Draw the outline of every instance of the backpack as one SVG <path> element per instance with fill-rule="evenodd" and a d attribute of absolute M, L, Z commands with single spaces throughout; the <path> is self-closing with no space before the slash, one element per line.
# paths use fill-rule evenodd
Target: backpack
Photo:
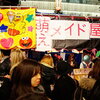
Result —
<path fill-rule="evenodd" d="M 84 89 L 79 86 L 77 86 L 77 87 L 74 94 L 74 100 L 90 100 L 88 99 L 90 96 L 91 91 L 87 90 Z"/>
<path fill-rule="evenodd" d="M 82 88 L 79 86 L 77 86 L 77 87 L 74 94 L 74 100 L 100 100 L 100 80 L 97 80 L 94 85 L 92 89 L 93 90 L 86 90 Z"/>
<path fill-rule="evenodd" d="M 91 91 L 91 95 L 89 100 L 100 100 L 100 80 L 97 80 L 92 90 Z"/>

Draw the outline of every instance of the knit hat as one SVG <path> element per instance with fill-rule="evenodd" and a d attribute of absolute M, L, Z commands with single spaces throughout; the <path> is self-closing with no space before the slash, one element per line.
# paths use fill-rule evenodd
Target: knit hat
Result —
<path fill-rule="evenodd" d="M 83 61 L 88 62 L 90 61 L 90 56 L 88 55 L 86 55 L 83 57 Z"/>

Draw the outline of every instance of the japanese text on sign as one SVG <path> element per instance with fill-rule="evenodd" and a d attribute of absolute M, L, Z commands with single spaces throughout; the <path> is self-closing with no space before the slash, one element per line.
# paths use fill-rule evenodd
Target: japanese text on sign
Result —
<path fill-rule="evenodd" d="M 40 51 L 46 51 L 51 50 L 52 41 L 50 36 L 49 33 L 49 28 L 50 18 L 48 17 L 37 17 L 37 21 L 36 19 L 37 25 L 36 24 L 37 28 L 37 46 L 36 50 L 38 51 L 42 50 Z"/>

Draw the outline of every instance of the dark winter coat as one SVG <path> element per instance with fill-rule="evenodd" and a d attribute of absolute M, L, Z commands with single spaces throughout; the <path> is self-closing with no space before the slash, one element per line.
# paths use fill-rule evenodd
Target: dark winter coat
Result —
<path fill-rule="evenodd" d="M 60 77 L 57 81 L 56 81 L 53 92 L 52 91 L 53 98 L 52 96 L 52 100 L 73 100 L 74 94 L 75 88 L 76 90 L 76 85 L 74 80 L 69 76 L 65 74 L 61 76 Z"/>
<path fill-rule="evenodd" d="M 11 87 L 12 85 L 10 79 L 2 77 L 0 77 L 0 100 L 9 100 L 10 95 L 11 91 Z"/>
<path fill-rule="evenodd" d="M 92 88 L 90 96 L 89 100 L 100 100 L 100 80 L 97 80 L 95 84 L 94 85 L 93 90 Z"/>
<path fill-rule="evenodd" d="M 90 98 L 91 96 L 91 92 L 96 82 L 96 80 L 92 78 L 84 78 L 79 81 L 79 85 L 76 90 L 74 96 L 74 100 L 91 100 Z M 94 99 L 92 100 L 97 100 L 98 99 Z"/>
<path fill-rule="evenodd" d="M 41 94 L 33 93 L 28 93 L 26 94 L 25 94 L 17 98 L 16 100 L 48 100 L 48 99 L 45 95 Z"/>
<path fill-rule="evenodd" d="M 8 56 L 6 57 L 5 55 L 4 59 L 5 58 L 2 62 L 1 64 L 0 62 L 0 100 L 9 100 L 9 98 L 11 90 L 11 83 L 10 79 L 3 77 L 8 74 L 9 74 L 10 68 L 10 60 Z"/>
<path fill-rule="evenodd" d="M 0 62 L 0 76 L 3 76 L 9 74 L 10 68 L 10 61 L 9 57 L 5 59 L 4 60 L 1 64 Z"/>
<path fill-rule="evenodd" d="M 55 82 L 56 77 L 55 79 L 56 75 L 53 67 L 47 64 L 42 64 L 42 84 L 45 90 L 46 95 L 50 98 L 51 98 L 51 89 L 50 85 L 54 84 Z"/>

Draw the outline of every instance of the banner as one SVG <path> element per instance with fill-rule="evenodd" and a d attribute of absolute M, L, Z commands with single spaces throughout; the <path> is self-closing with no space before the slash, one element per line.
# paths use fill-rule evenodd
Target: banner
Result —
<path fill-rule="evenodd" d="M 38 17 L 36 18 L 36 22 L 37 26 L 36 24 L 37 28 L 36 27 L 37 31 L 36 30 L 37 34 L 37 42 L 36 51 L 50 51 L 52 47 L 52 40 L 50 34 L 50 20 L 51 22 L 50 17 Z"/>
<path fill-rule="evenodd" d="M 89 22 L 83 21 L 75 21 L 61 20 L 51 20 L 50 23 L 51 37 L 53 39 L 60 39 L 58 40 L 65 39 L 86 39 L 84 40 L 89 39 L 90 39 L 90 26 Z"/>
<path fill-rule="evenodd" d="M 18 48 L 24 49 L 35 48 L 36 46 L 36 23 L 35 12 L 35 8 L 32 8 L 28 9 L 0 9 L 0 48 L 3 49 L 11 49 L 15 47 L 20 47 Z"/>

